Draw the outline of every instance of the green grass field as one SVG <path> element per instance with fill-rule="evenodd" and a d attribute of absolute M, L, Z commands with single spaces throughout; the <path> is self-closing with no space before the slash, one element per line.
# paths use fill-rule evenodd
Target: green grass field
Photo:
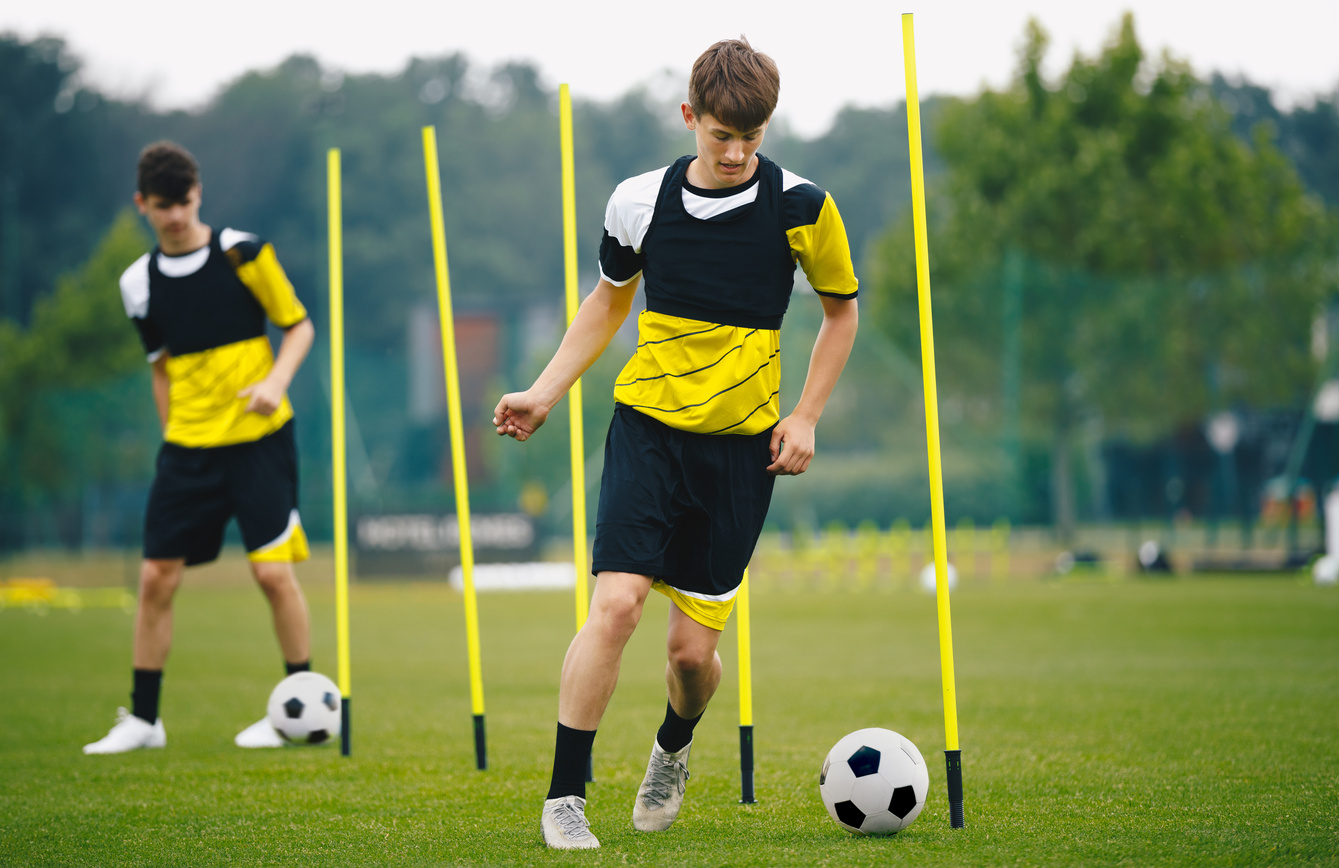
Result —
<path fill-rule="evenodd" d="M 281 668 L 261 594 L 249 586 L 189 582 L 178 597 L 177 641 L 163 690 L 168 749 L 86 758 L 79 746 L 102 735 L 127 699 L 131 618 L 120 610 L 32 612 L 0 609 L 0 865 L 910 865 L 1339 865 L 1339 593 L 1290 577 L 963 586 L 953 610 L 968 827 L 951 831 L 944 788 L 942 703 L 934 598 L 915 592 L 788 595 L 756 589 L 753 600 L 757 805 L 738 805 L 738 700 L 733 626 L 721 641 L 727 676 L 698 731 L 685 810 L 673 830 L 651 835 L 632 831 L 629 810 L 664 703 L 662 640 L 668 601 L 654 593 L 597 742 L 588 813 L 604 846 L 597 852 L 554 854 L 543 849 L 537 822 L 550 768 L 559 663 L 573 627 L 573 601 L 563 593 L 480 596 L 490 770 L 474 771 L 461 599 L 441 585 L 358 585 L 353 588 L 354 751 L 347 759 L 332 747 L 245 752 L 231 746 L 234 733 L 257 718 Z M 828 820 L 816 788 L 821 759 L 841 734 L 871 724 L 896 729 L 918 743 L 932 769 L 928 804 L 913 827 L 890 839 L 861 839 Z M 333 592 L 312 582 L 317 668 L 334 675 Z"/>

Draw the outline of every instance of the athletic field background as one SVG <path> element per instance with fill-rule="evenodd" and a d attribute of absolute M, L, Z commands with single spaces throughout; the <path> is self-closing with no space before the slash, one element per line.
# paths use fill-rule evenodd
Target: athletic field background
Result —
<path fill-rule="evenodd" d="M 965 579 L 952 599 L 967 828 L 950 830 L 944 791 L 942 703 L 934 600 L 910 581 L 865 591 L 787 591 L 756 568 L 752 610 L 757 805 L 739 806 L 737 679 L 734 622 L 720 642 L 726 678 L 697 732 L 686 805 L 677 824 L 665 834 L 635 833 L 630 807 L 664 706 L 664 625 L 669 601 L 652 593 L 596 744 L 588 815 L 604 849 L 580 854 L 549 853 L 541 845 L 538 817 L 550 770 L 559 666 L 575 622 L 570 593 L 481 594 L 479 600 L 490 769 L 474 770 L 461 596 L 442 584 L 360 583 L 352 586 L 353 756 L 342 759 L 337 747 L 247 751 L 232 746 L 235 733 L 258 718 L 282 668 L 263 597 L 247 580 L 242 559 L 231 551 L 219 565 L 190 571 L 177 601 L 175 646 L 163 687 L 167 749 L 85 758 L 79 748 L 106 733 L 117 705 L 128 705 L 131 615 L 119 608 L 0 610 L 0 865 L 911 865 L 1339 865 L 1339 590 L 1315 586 L 1306 575 L 1224 576 Z M 821 759 L 842 734 L 865 725 L 890 727 L 913 739 L 931 764 L 927 807 L 911 829 L 886 840 L 854 838 L 827 819 L 816 788 Z M 313 610 L 315 667 L 334 674 L 333 586 L 324 559 L 299 568 Z M 82 585 L 124 586 L 128 560 L 83 561 Z"/>

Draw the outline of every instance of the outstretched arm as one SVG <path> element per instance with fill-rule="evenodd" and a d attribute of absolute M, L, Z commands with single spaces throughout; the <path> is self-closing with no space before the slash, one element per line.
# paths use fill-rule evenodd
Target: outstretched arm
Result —
<path fill-rule="evenodd" d="M 552 408 L 603 352 L 629 314 L 639 279 L 635 278 L 624 286 L 616 286 L 602 278 L 594 290 L 582 303 L 553 358 L 531 387 L 526 391 L 504 395 L 495 409 L 493 419 L 498 434 L 510 436 L 519 441 L 527 440 L 545 421 Z"/>
<path fill-rule="evenodd" d="M 815 452 L 815 427 L 849 356 L 858 326 L 857 300 L 820 296 L 824 312 L 824 318 L 815 342 L 802 395 L 793 412 L 774 427 L 769 450 L 773 460 L 766 470 L 776 475 L 797 475 L 806 471 Z"/>

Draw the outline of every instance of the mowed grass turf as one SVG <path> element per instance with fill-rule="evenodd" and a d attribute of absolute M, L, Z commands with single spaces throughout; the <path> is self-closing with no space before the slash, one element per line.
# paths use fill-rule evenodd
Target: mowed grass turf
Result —
<path fill-rule="evenodd" d="M 720 643 L 727 676 L 697 732 L 685 809 L 669 832 L 643 835 L 630 828 L 631 803 L 664 706 L 663 639 L 668 600 L 654 593 L 624 661 L 620 685 L 597 739 L 588 814 L 604 849 L 582 853 L 549 853 L 540 843 L 539 812 L 550 771 L 559 666 L 574 625 L 573 599 L 557 592 L 479 596 L 490 768 L 475 771 L 461 598 L 441 585 L 355 585 L 352 591 L 354 755 L 342 759 L 337 747 L 250 751 L 233 748 L 232 735 L 261 716 L 268 692 L 282 674 L 263 599 L 252 586 L 186 585 L 178 596 L 176 642 L 163 690 L 168 749 L 86 758 L 79 747 L 103 735 L 128 692 L 131 618 L 121 610 L 0 614 L 0 865 L 910 865 L 1339 865 L 1339 594 L 1292 577 L 964 585 L 952 600 L 968 828 L 950 830 L 944 786 L 942 698 L 934 599 L 920 593 L 780 594 L 760 583 L 752 598 L 758 803 L 738 805 L 738 691 L 734 625 Z M 896 729 L 918 744 L 930 765 L 930 798 L 915 825 L 891 839 L 855 838 L 827 819 L 816 783 L 825 752 L 842 734 L 867 725 Z M 326 582 L 310 581 L 317 669 L 335 675 L 333 593 Z"/>

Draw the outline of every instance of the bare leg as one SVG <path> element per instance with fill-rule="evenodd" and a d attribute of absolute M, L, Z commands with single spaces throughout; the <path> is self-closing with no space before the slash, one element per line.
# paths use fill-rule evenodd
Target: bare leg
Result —
<path fill-rule="evenodd" d="M 252 562 L 251 566 L 254 577 L 267 598 L 272 609 L 274 627 L 285 661 L 293 664 L 309 662 L 310 657 L 310 628 L 307 604 L 291 562 Z"/>
<path fill-rule="evenodd" d="M 136 669 L 151 670 L 162 670 L 169 654 L 172 641 L 174 595 L 181 582 L 185 559 L 159 560 L 146 559 L 142 562 L 133 645 L 133 664 Z"/>
<path fill-rule="evenodd" d="M 649 577 L 627 573 L 603 572 L 598 575 L 588 619 L 570 645 L 563 664 L 559 702 L 559 723 L 573 729 L 589 731 L 596 730 L 616 686 L 623 649 L 639 622 L 651 582 Z"/>
<path fill-rule="evenodd" d="M 677 606 L 670 606 L 667 646 L 668 658 L 666 677 L 670 704 L 678 716 L 685 719 L 695 718 L 703 713 L 718 687 L 722 676 L 722 663 L 716 651 L 721 632 L 701 624 L 682 612 Z"/>

